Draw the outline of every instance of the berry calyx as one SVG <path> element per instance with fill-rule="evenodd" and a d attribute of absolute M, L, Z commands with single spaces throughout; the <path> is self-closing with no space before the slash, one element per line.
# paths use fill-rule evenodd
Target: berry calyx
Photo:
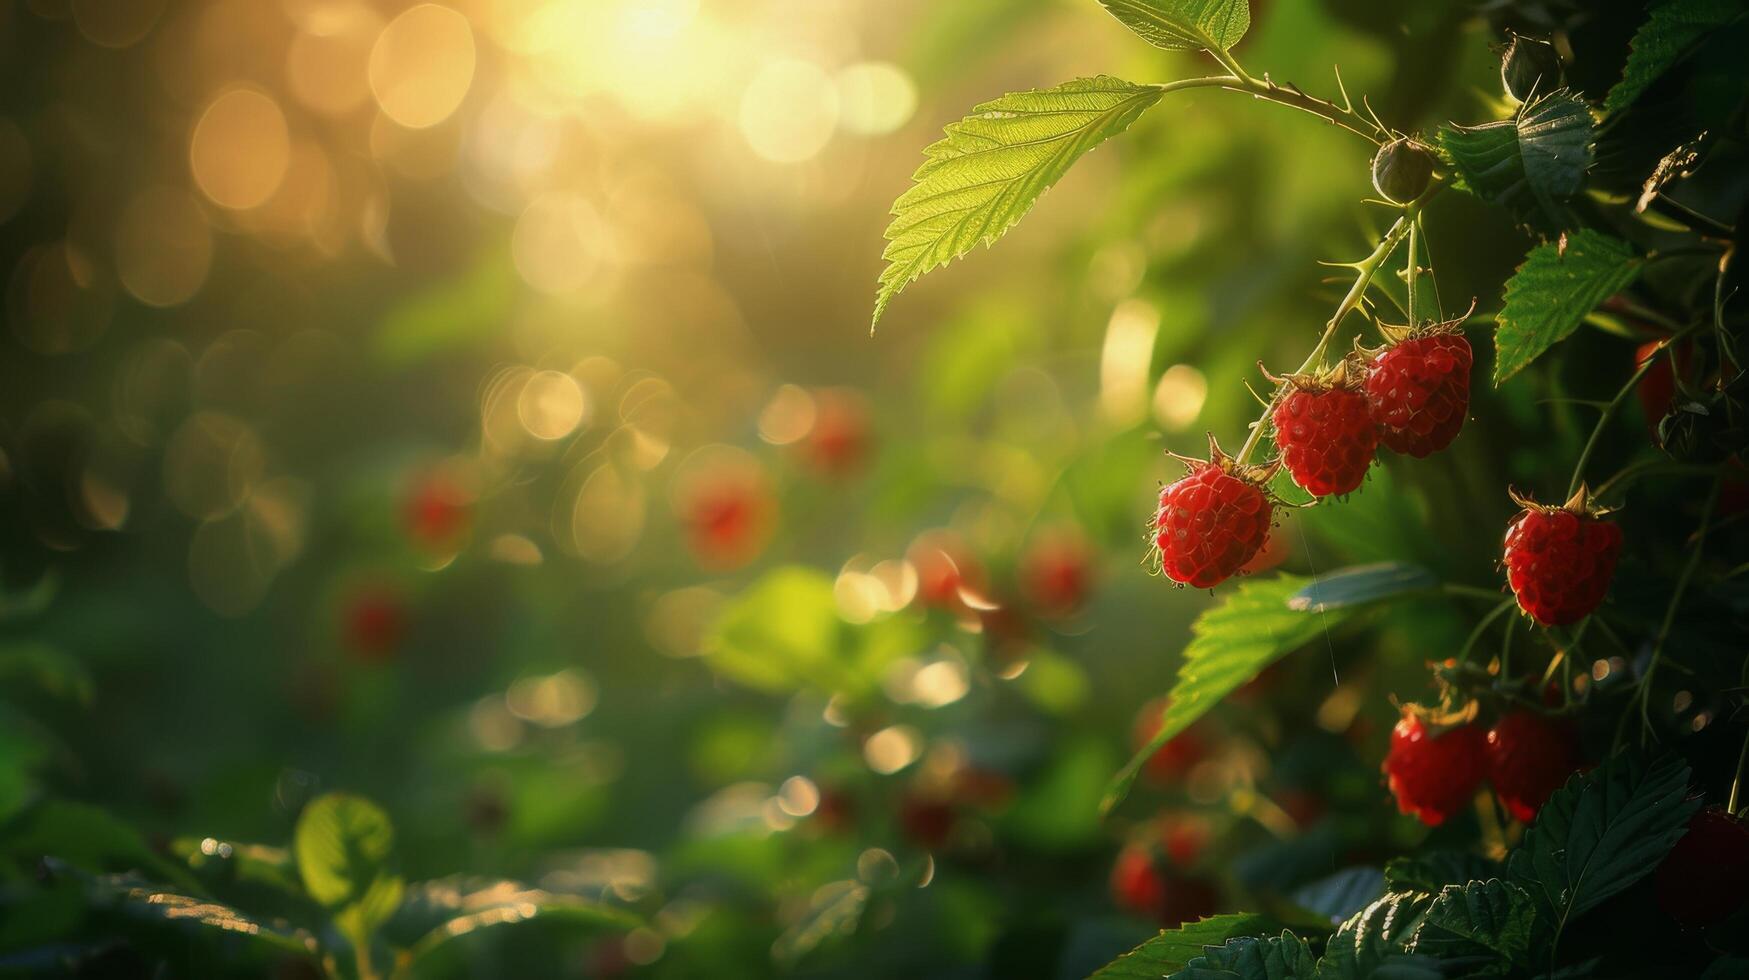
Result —
<path fill-rule="evenodd" d="M 1486 758 L 1487 778 L 1504 806 L 1514 819 L 1527 824 L 1533 821 L 1538 810 L 1579 766 L 1577 739 L 1570 725 L 1533 711 L 1519 710 L 1504 715 L 1488 731 L 1486 737 Z"/>
<path fill-rule="evenodd" d="M 1521 609 L 1543 626 L 1559 626 L 1579 621 L 1596 609 L 1607 592 L 1621 550 L 1622 536 L 1619 526 L 1598 519 L 1601 513 L 1588 505 L 1586 488 L 1582 487 L 1564 504 L 1557 507 L 1544 506 L 1514 492 L 1512 498 L 1524 508 L 1507 526 L 1503 558 L 1511 588 Z"/>
<path fill-rule="evenodd" d="M 1394 452 L 1421 458 L 1448 447 L 1463 427 L 1469 407 L 1472 348 L 1461 332 L 1461 319 L 1414 329 L 1369 359 L 1364 385 L 1372 419 L 1378 428 L 1380 441 Z"/>
<path fill-rule="evenodd" d="M 1360 486 L 1374 457 L 1379 438 L 1359 374 L 1350 370 L 1346 359 L 1330 372 L 1319 376 L 1294 376 L 1285 380 L 1287 387 L 1272 413 L 1275 439 L 1282 463 L 1296 484 L 1315 497 L 1349 493 Z"/>
<path fill-rule="evenodd" d="M 1191 470 L 1186 476 L 1162 489 L 1152 528 L 1160 570 L 1174 582 L 1209 589 L 1233 575 L 1261 550 L 1269 534 L 1273 510 L 1266 487 L 1275 467 L 1246 467 L 1222 453 L 1211 434 L 1208 461 L 1179 457 Z"/>
<path fill-rule="evenodd" d="M 1673 919 L 1685 926 L 1706 926 L 1725 920 L 1749 902 L 1749 827 L 1718 805 L 1700 809 L 1690 820 L 1686 831 L 1656 870 L 1654 885 L 1658 903 Z"/>
<path fill-rule="evenodd" d="M 1401 813 L 1414 815 L 1427 826 L 1438 826 L 1469 804 L 1474 798 L 1484 776 L 1485 734 L 1479 725 L 1466 721 L 1446 729 L 1439 726 L 1421 709 L 1408 705 L 1392 733 L 1390 748 L 1381 768 Z"/>
<path fill-rule="evenodd" d="M 1430 148 L 1415 140 L 1406 137 L 1393 140 L 1382 145 L 1373 158 L 1371 170 L 1374 189 L 1385 199 L 1395 204 L 1407 204 L 1419 198 L 1428 186 L 1436 165 L 1436 160 Z"/>

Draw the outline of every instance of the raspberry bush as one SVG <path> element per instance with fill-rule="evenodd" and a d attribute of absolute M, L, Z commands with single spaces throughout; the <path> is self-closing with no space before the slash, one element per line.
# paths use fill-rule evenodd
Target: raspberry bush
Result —
<path fill-rule="evenodd" d="M 1749 18 L 1740 2 L 1085 0 L 508 0 L 185 4 L 33 0 L 0 13 L 0 272 L 0 976 L 1081 978 L 1734 977 L 1749 969 L 1749 466 L 1745 462 L 1743 223 L 1749 198 Z"/>

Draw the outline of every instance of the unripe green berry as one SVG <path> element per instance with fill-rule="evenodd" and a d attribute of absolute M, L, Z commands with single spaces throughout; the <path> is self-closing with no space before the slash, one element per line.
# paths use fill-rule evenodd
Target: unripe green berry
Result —
<path fill-rule="evenodd" d="M 1545 41 L 1514 35 L 1502 58 L 1501 71 L 1502 84 L 1507 94 L 1521 102 L 1526 101 L 1534 94 L 1546 94 L 1560 88 L 1563 83 L 1563 72 L 1560 59 L 1554 47 Z"/>
<path fill-rule="evenodd" d="M 1372 162 L 1372 179 L 1375 190 L 1385 199 L 1398 204 L 1406 204 L 1418 198 L 1427 187 L 1437 162 L 1429 148 L 1409 138 L 1398 138 L 1381 146 Z"/>

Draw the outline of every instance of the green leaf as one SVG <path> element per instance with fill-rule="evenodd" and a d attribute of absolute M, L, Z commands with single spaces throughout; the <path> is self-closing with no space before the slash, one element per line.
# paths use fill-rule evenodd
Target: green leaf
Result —
<path fill-rule="evenodd" d="M 1381 562 L 1341 569 L 1319 577 L 1288 599 L 1288 606 L 1294 610 L 1319 613 L 1374 603 L 1426 591 L 1439 585 L 1437 579 L 1432 572 L 1421 566 L 1402 562 Z"/>
<path fill-rule="evenodd" d="M 383 926 L 383 938 L 408 947 L 412 975 L 430 975 L 455 954 L 459 941 L 480 935 L 484 929 L 496 933 L 524 923 L 538 922 L 560 927 L 569 935 L 585 937 L 605 932 L 626 932 L 640 925 L 638 917 L 604 903 L 575 895 L 554 893 L 509 880 L 472 878 L 459 876 L 410 884 L 402 905 Z"/>
<path fill-rule="evenodd" d="M 1355 605 L 1316 615 L 1292 608 L 1288 601 L 1310 583 L 1306 578 L 1286 575 L 1266 581 L 1247 581 L 1220 605 L 1204 611 L 1192 625 L 1193 638 L 1185 652 L 1159 732 L 1112 778 L 1100 807 L 1108 814 L 1127 794 L 1141 768 L 1157 750 L 1225 697 L 1278 659 L 1345 621 L 1359 609 Z"/>
<path fill-rule="evenodd" d="M 809 909 L 772 944 L 772 955 L 777 962 L 790 969 L 802 958 L 835 936 L 846 936 L 854 933 L 860 923 L 870 896 L 870 888 L 864 883 L 854 880 L 842 880 L 827 884 L 814 892 Z"/>
<path fill-rule="evenodd" d="M 1460 851 L 1429 851 L 1416 856 L 1394 858 L 1387 862 L 1384 872 L 1386 888 L 1392 892 L 1419 892 L 1439 893 L 1445 886 L 1496 877 L 1503 871 L 1500 864 L 1483 857 Z"/>
<path fill-rule="evenodd" d="M 135 829 L 99 807 L 59 800 L 46 800 L 20 814 L 0 830 L 0 852 L 24 858 L 53 857 L 91 873 L 137 871 L 189 893 L 200 895 L 203 890 L 199 882 L 186 870 L 158 855 Z"/>
<path fill-rule="evenodd" d="M 1268 917 L 1252 913 L 1232 913 L 1205 918 L 1197 922 L 1185 924 L 1176 929 L 1163 931 L 1094 973 L 1091 980 L 1152 980 L 1182 969 L 1208 946 L 1218 946 L 1234 938 L 1259 935 L 1275 927 Z"/>
<path fill-rule="evenodd" d="M 1668 0 L 1652 9 L 1646 21 L 1635 33 L 1621 80 L 1607 93 L 1604 105 L 1605 111 L 1614 112 L 1631 104 L 1654 82 L 1680 59 L 1692 45 L 1745 13 L 1741 0 Z"/>
<path fill-rule="evenodd" d="M 60 650 L 43 643 L 25 642 L 0 647 L 0 688 L 16 690 L 18 685 L 29 684 L 53 696 L 74 701 L 82 705 L 89 705 L 93 692 L 93 683 L 89 672 L 80 661 Z"/>
<path fill-rule="evenodd" d="M 1454 185 L 1507 208 L 1539 228 L 1558 228 L 1567 224 L 1564 202 L 1578 192 L 1592 160 L 1592 119 L 1585 101 L 1567 90 L 1559 90 L 1523 106 L 1515 118 L 1473 127 L 1442 127 L 1437 141 L 1454 171 Z"/>
<path fill-rule="evenodd" d="M 1536 917 L 1535 906 L 1529 895 L 1516 885 L 1496 879 L 1446 886 L 1435 899 L 1414 936 L 1411 947 L 1415 952 L 1446 958 L 1491 954 L 1515 964 L 1523 964 L 1529 951 Z"/>
<path fill-rule="evenodd" d="M 914 185 L 895 201 L 883 256 L 888 264 L 880 276 L 872 320 L 877 324 L 890 302 L 908 283 L 966 253 L 980 243 L 991 244 L 1026 214 L 1039 197 L 1063 175 L 1075 161 L 1109 137 L 1121 132 L 1164 94 L 1159 86 L 1136 85 L 1107 75 L 1073 81 L 1048 89 L 1012 93 L 978 106 L 970 116 L 947 127 L 945 137 L 925 149 L 926 160 L 913 175 Z"/>
<path fill-rule="evenodd" d="M 1203 49 L 1227 51 L 1245 36 L 1250 24 L 1248 0 L 1100 0 L 1101 4 L 1117 19 L 1150 44 L 1167 49 Z"/>
<path fill-rule="evenodd" d="M 1442 976 L 1437 963 L 1426 957 L 1416 956 L 1408 952 L 1407 944 L 1422 921 L 1430 901 L 1427 896 L 1403 893 L 1386 894 L 1346 921 L 1330 940 L 1318 965 L 1318 980 L 1355 980 L 1368 977 L 1390 977 L 1394 980 L 1435 980 Z"/>
<path fill-rule="evenodd" d="M 1560 243 L 1545 243 L 1534 248 L 1506 285 L 1504 305 L 1498 316 L 1495 339 L 1497 353 L 1493 379 L 1498 386 L 1573 331 L 1603 301 L 1627 286 L 1638 274 L 1643 263 L 1627 243 L 1603 233 L 1586 229 L 1566 236 L 1564 252 Z"/>
<path fill-rule="evenodd" d="M 1667 757 L 1648 764 L 1632 757 L 1618 754 L 1590 772 L 1573 777 L 1545 803 L 1521 845 L 1509 856 L 1509 878 L 1532 895 L 1548 923 L 1559 933 L 1568 920 L 1583 914 L 1652 872 L 1683 833 L 1700 800 L 1684 800 L 1689 780 L 1689 768 L 1677 758 Z"/>
<path fill-rule="evenodd" d="M 356 943 L 364 943 L 373 929 L 389 918 L 399 904 L 403 889 L 402 880 L 388 867 L 394 844 L 394 831 L 388 816 L 372 802 L 357 796 L 334 793 L 319 797 L 305 806 L 294 831 L 294 854 L 307 893 L 320 904 L 332 910 L 343 933 Z"/>
<path fill-rule="evenodd" d="M 1171 975 L 1172 980 L 1284 980 L 1313 980 L 1318 975 L 1316 962 L 1306 942 L 1287 930 L 1280 935 L 1271 937 L 1240 937 L 1227 940 L 1223 945 L 1206 947 L 1202 955 L 1192 958 L 1183 970 Z"/>

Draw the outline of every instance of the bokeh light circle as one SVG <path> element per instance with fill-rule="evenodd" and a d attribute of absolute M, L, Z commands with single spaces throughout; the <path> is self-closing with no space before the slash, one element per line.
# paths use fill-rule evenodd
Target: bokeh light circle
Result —
<path fill-rule="evenodd" d="M 154 187 L 138 193 L 125 208 L 117 225 L 115 247 L 117 274 L 124 287 L 141 302 L 151 306 L 170 307 L 186 301 L 202 287 L 211 265 L 213 244 L 211 230 L 197 203 L 184 191 L 167 187 Z"/>
<path fill-rule="evenodd" d="M 190 146 L 190 163 L 197 186 L 216 204 L 234 210 L 247 210 L 265 203 L 279 187 L 289 166 L 291 146 L 287 122 L 277 103 L 265 93 L 251 88 L 233 88 L 217 96 L 205 109 L 195 127 Z"/>
<path fill-rule="evenodd" d="M 760 157 L 776 163 L 798 163 L 815 157 L 828 143 L 837 124 L 839 112 L 838 92 L 831 79 L 819 66 L 807 61 L 786 59 L 768 63 L 755 76 L 742 95 L 738 117 L 740 130 L 751 149 Z"/>
<path fill-rule="evenodd" d="M 369 85 L 382 111 L 397 123 L 408 128 L 425 128 L 442 122 L 458 108 L 470 88 L 474 74 L 476 54 L 472 30 L 465 16 L 447 7 L 428 3 L 411 7 L 395 18 L 379 35 L 369 57 Z"/>

